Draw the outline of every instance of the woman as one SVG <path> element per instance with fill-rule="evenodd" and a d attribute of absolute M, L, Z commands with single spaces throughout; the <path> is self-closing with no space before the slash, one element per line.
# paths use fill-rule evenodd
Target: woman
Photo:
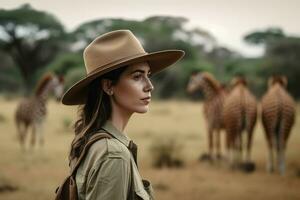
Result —
<path fill-rule="evenodd" d="M 142 180 L 137 169 L 135 153 L 129 150 L 134 144 L 124 132 L 124 130 L 130 118 L 133 113 L 146 113 L 151 99 L 151 93 L 154 89 L 149 77 L 152 74 L 157 72 L 174 63 L 184 55 L 184 52 L 179 50 L 170 50 L 151 53 L 146 53 L 137 38 L 128 30 L 119 30 L 104 34 L 95 39 L 84 51 L 84 58 L 87 76 L 71 87 L 64 95 L 62 101 L 66 105 L 81 105 L 79 112 L 79 118 L 75 125 L 75 137 L 71 145 L 71 150 L 69 156 L 71 167 L 79 156 L 84 146 L 92 135 L 98 132 L 105 131 L 113 137 L 109 139 L 102 139 L 92 144 L 87 154 L 76 173 L 76 183 L 78 191 L 79 199 L 123 200 L 130 199 L 153 199 L 152 191 L 150 183 Z M 135 197 L 130 194 L 134 191 Z"/>

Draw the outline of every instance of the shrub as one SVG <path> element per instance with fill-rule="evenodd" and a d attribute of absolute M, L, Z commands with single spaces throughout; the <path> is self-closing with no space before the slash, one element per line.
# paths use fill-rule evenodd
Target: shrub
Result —
<path fill-rule="evenodd" d="M 179 144 L 177 140 L 172 137 L 166 137 L 163 139 L 159 138 L 155 139 L 150 147 L 153 163 L 152 163 L 155 168 L 161 168 L 165 166 L 168 167 L 182 167 L 184 163 L 181 157 L 181 153 L 183 148 L 183 145 Z"/>

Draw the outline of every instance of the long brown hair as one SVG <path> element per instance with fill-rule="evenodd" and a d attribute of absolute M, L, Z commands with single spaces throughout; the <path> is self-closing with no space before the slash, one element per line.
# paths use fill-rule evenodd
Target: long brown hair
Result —
<path fill-rule="evenodd" d="M 75 136 L 71 144 L 71 148 L 69 156 L 70 165 L 72 165 L 74 161 L 78 158 L 88 140 L 96 131 L 100 129 L 103 125 L 111 116 L 112 109 L 110 100 L 108 95 L 103 90 L 101 84 L 101 79 L 107 79 L 111 80 L 113 86 L 117 83 L 121 75 L 125 70 L 126 66 L 114 70 L 105 74 L 98 78 L 92 81 L 88 87 L 88 90 L 85 104 L 78 107 L 78 111 L 79 119 L 75 122 L 74 127 Z"/>

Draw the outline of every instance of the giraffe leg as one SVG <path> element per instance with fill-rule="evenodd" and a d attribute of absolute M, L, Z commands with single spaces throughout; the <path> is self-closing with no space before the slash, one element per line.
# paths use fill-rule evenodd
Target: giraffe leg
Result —
<path fill-rule="evenodd" d="M 278 169 L 281 175 L 284 175 L 285 171 L 285 165 L 284 160 L 283 149 L 282 140 L 281 142 L 282 139 L 280 135 L 276 140 L 276 144 L 277 148 L 276 149 L 277 155 L 276 160 L 277 158 L 277 163 Z"/>
<path fill-rule="evenodd" d="M 269 173 L 275 172 L 274 171 L 274 157 L 273 153 L 275 138 L 274 139 L 275 132 L 273 127 L 275 126 L 275 121 L 274 119 L 269 117 L 271 115 L 267 112 L 263 111 L 262 114 L 262 123 L 264 128 L 265 136 L 267 142 L 268 148 L 267 163 L 266 168 Z"/>
<path fill-rule="evenodd" d="M 285 167 L 286 169 L 285 162 L 285 151 L 282 147 L 279 152 L 279 162 L 278 160 L 279 164 L 278 162 L 280 174 L 283 175 L 285 174 Z"/>
<path fill-rule="evenodd" d="M 268 136 L 267 137 L 268 147 L 269 151 L 267 165 L 267 171 L 270 173 L 274 172 L 274 162 L 273 147 L 274 142 L 273 138 L 270 133 L 267 133 Z"/>
<path fill-rule="evenodd" d="M 285 133 L 286 133 L 284 128 L 285 128 L 284 124 L 285 121 L 283 120 L 281 124 L 281 125 L 278 138 L 279 142 L 278 140 L 278 168 L 281 175 L 284 175 L 285 173 Z"/>
<path fill-rule="evenodd" d="M 243 146 L 242 133 L 240 130 L 237 135 L 237 163 L 240 163 L 242 161 L 243 153 Z"/>
<path fill-rule="evenodd" d="M 281 124 L 280 131 L 280 148 L 280 153 L 279 168 L 280 174 L 283 175 L 285 174 L 286 167 L 285 160 L 285 156 L 287 140 L 288 140 L 291 130 L 292 126 L 294 122 L 294 114 L 290 115 L 288 115 L 288 117 L 283 120 Z"/>
<path fill-rule="evenodd" d="M 246 161 L 249 162 L 251 161 L 251 156 L 252 144 L 253 128 L 252 126 L 247 132 L 247 148 L 246 157 Z"/>
<path fill-rule="evenodd" d="M 209 128 L 208 133 L 208 148 L 209 152 L 208 155 L 209 153 L 209 157 L 211 160 L 213 153 L 213 132 L 212 128 Z"/>
<path fill-rule="evenodd" d="M 22 146 L 23 135 L 22 126 L 20 122 L 16 122 L 17 132 L 17 136 L 20 143 L 20 146 Z"/>
<path fill-rule="evenodd" d="M 40 147 L 43 147 L 44 145 L 44 134 L 43 123 L 39 123 L 37 127 L 37 132 L 39 137 L 39 141 Z"/>
<path fill-rule="evenodd" d="M 18 123 L 17 125 L 19 140 L 21 148 L 21 149 L 24 153 L 25 149 L 25 140 L 27 132 L 28 126 L 28 125 L 24 123 L 22 126 L 22 123 Z"/>
<path fill-rule="evenodd" d="M 38 126 L 34 123 L 32 126 L 32 130 L 31 141 L 31 149 L 33 150 L 35 145 L 36 139 L 36 133 L 37 127 L 35 126 Z"/>
<path fill-rule="evenodd" d="M 229 150 L 228 152 L 228 156 L 229 164 L 231 167 L 232 168 L 236 167 L 234 166 L 235 162 L 235 158 L 236 150 L 235 151 L 236 145 L 236 135 L 233 129 L 229 129 L 227 133 L 227 138 L 228 136 L 227 140 L 228 150 Z"/>
<path fill-rule="evenodd" d="M 24 124 L 23 128 L 20 129 L 22 129 L 20 133 L 20 142 L 21 148 L 24 153 L 25 149 L 25 140 L 27 132 L 27 126 L 25 125 Z"/>
<path fill-rule="evenodd" d="M 228 141 L 229 145 L 228 156 L 228 162 L 230 163 L 228 163 L 231 169 L 232 167 L 232 170 L 235 166 L 234 167 L 235 159 L 235 143 L 234 136 L 231 132 L 231 134 L 228 140 L 230 141 Z"/>
<path fill-rule="evenodd" d="M 216 157 L 217 159 L 221 159 L 220 146 L 220 129 L 217 129 L 216 134 Z"/>
<path fill-rule="evenodd" d="M 233 120 L 230 125 L 229 123 L 229 130 L 228 128 L 230 135 L 229 133 L 230 139 L 229 137 L 230 149 L 231 154 L 230 157 L 230 164 L 232 168 L 235 168 L 237 153 L 238 140 L 237 135 L 237 129 L 236 125 Z"/>
<path fill-rule="evenodd" d="M 232 142 L 232 134 L 228 128 L 226 128 L 226 137 L 225 135 L 226 139 L 226 146 L 227 154 L 227 158 L 229 162 L 230 164 L 232 160 L 232 151 L 233 147 Z"/>
<path fill-rule="evenodd" d="M 233 149 L 232 166 L 235 168 L 236 167 L 239 155 L 239 138 L 238 134 L 235 133 L 233 139 Z"/>

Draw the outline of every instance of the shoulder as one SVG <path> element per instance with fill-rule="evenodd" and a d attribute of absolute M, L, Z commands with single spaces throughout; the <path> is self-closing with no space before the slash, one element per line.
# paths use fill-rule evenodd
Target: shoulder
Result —
<path fill-rule="evenodd" d="M 106 138 L 104 139 L 99 140 L 92 144 L 88 152 L 89 156 L 95 157 L 95 156 L 99 158 L 97 159 L 102 159 L 99 157 L 108 157 L 106 158 L 113 157 L 119 157 L 129 161 L 130 157 L 130 153 L 127 147 L 122 143 L 118 140 L 114 138 L 109 138 L 111 139 Z"/>
<path fill-rule="evenodd" d="M 116 139 L 112 138 L 108 139 L 109 138 L 105 138 L 96 141 L 90 146 L 86 155 L 82 163 L 77 172 L 77 174 L 85 174 L 89 171 L 94 168 L 98 168 L 101 164 L 109 159 L 115 159 L 113 158 L 121 159 L 128 163 L 130 162 L 130 153 L 127 147 L 122 143 Z"/>
<path fill-rule="evenodd" d="M 102 162 L 106 157 L 108 151 L 107 150 L 107 143 L 106 139 L 102 139 L 96 141 L 92 144 L 90 146 L 80 165 L 79 170 L 78 168 L 77 174 L 80 173 L 84 174 L 94 167 L 96 163 Z"/>
<path fill-rule="evenodd" d="M 122 143 L 118 140 L 114 138 L 110 138 L 112 139 L 106 139 L 107 143 L 107 151 L 109 156 L 112 157 L 119 157 L 129 161 L 130 159 L 130 153 L 127 147 Z"/>

